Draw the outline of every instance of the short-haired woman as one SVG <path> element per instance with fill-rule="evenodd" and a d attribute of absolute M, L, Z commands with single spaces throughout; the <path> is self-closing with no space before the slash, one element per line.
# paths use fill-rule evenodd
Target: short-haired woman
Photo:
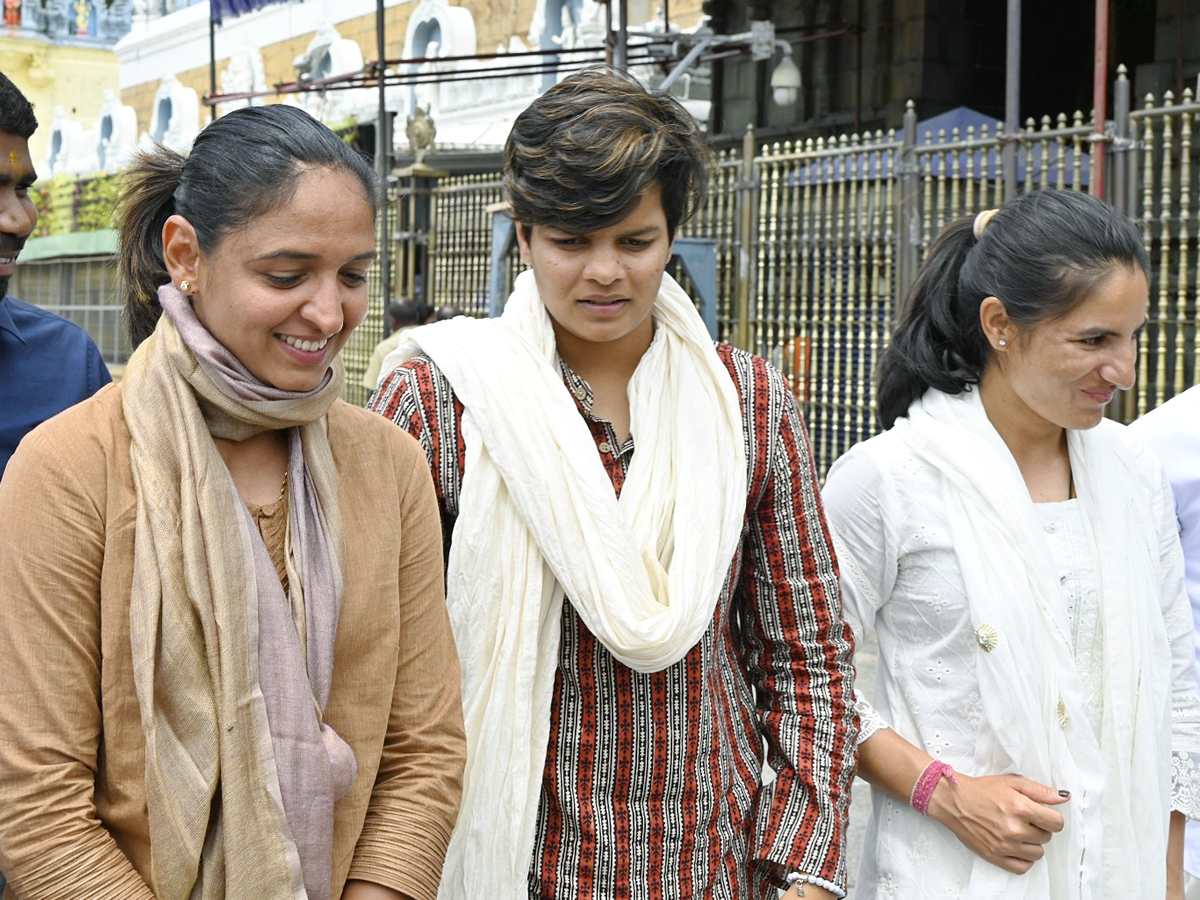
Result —
<path fill-rule="evenodd" d="M 506 146 L 505 177 L 522 258 L 533 270 L 519 275 L 501 318 L 487 322 L 458 318 L 409 333 L 408 361 L 385 377 L 371 406 L 420 438 L 429 457 L 451 539 L 447 597 L 462 659 L 469 749 L 462 816 L 449 852 L 441 897 L 627 897 L 645 900 L 771 898 L 790 883 L 789 896 L 830 897 L 844 890 L 844 842 L 854 740 L 849 633 L 841 619 L 836 573 L 799 412 L 780 374 L 750 354 L 712 342 L 691 299 L 665 274 L 674 235 L 702 197 L 710 155 L 695 121 L 678 103 L 610 70 L 594 69 L 567 77 L 518 116 Z M 762 784 L 764 738 L 776 779 Z"/>
<path fill-rule="evenodd" d="M 460 796 L 464 747 L 456 656 L 443 598 L 438 509 L 420 447 L 406 435 L 338 399 L 345 375 L 337 354 L 367 311 L 366 273 L 375 256 L 376 183 L 370 167 L 329 130 L 298 109 L 281 105 L 237 110 L 204 128 L 187 158 L 159 146 L 135 160 L 119 208 L 121 259 L 132 353 L 122 381 L 41 426 L 19 446 L 0 489 L 0 626 L 4 647 L 0 657 L 0 862 L 17 897 L 42 898 L 433 900 Z"/>
<path fill-rule="evenodd" d="M 1200 713 L 1191 663 L 1192 629 L 1168 487 L 1152 454 L 1103 413 L 1117 392 L 1133 386 L 1138 338 L 1146 322 L 1149 262 L 1136 227 L 1106 204 L 1080 192 L 1042 191 L 949 226 L 931 247 L 878 369 L 878 414 L 887 431 L 853 448 L 832 467 L 823 494 L 837 540 L 848 614 L 858 634 L 874 630 L 880 647 L 874 704 L 861 703 L 860 774 L 876 788 L 856 893 L 858 897 L 1054 898 L 1180 897 L 1182 817 L 1200 812 Z"/>

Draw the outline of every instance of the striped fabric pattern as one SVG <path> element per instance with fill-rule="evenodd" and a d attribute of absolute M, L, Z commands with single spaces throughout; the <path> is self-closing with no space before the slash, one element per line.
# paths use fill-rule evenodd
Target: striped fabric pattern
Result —
<path fill-rule="evenodd" d="M 749 476 L 744 534 L 707 633 L 682 661 L 659 673 L 639 674 L 614 659 L 566 603 L 535 845 L 529 878 L 529 897 L 550 900 L 596 898 L 757 900 L 775 896 L 789 872 L 804 871 L 845 887 L 845 839 L 857 726 L 852 696 L 852 636 L 841 615 L 836 568 L 803 423 L 784 378 L 763 360 L 724 344 L 716 347 L 741 395 Z M 462 410 L 447 381 L 428 359 L 420 356 L 388 375 L 368 405 L 414 434 L 426 450 L 442 509 L 447 544 L 457 512 L 464 456 L 460 423 Z M 618 496 L 634 451 L 633 439 L 620 446 L 610 424 L 590 415 L 592 396 L 586 383 L 563 365 L 564 384 L 573 393 Z M 774 780 L 762 785 L 764 742 Z"/>

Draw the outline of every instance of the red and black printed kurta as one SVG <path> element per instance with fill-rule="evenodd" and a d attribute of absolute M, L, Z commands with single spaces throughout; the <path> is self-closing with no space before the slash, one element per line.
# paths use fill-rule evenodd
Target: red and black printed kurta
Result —
<path fill-rule="evenodd" d="M 852 694 L 852 636 L 841 615 L 836 566 L 803 425 L 784 378 L 762 360 L 725 344 L 717 350 L 738 388 L 744 419 L 749 488 L 743 534 L 708 631 L 684 659 L 664 671 L 640 674 L 616 660 L 586 627 L 568 601 L 565 605 L 534 851 L 529 874 L 529 897 L 550 900 L 690 900 L 757 900 L 773 896 L 790 871 L 804 871 L 845 886 L 844 844 L 857 733 Z M 464 456 L 460 403 L 432 361 L 420 356 L 388 375 L 368 404 L 415 435 L 427 451 L 449 540 L 458 506 Z M 563 365 L 564 383 L 575 397 L 618 496 L 634 451 L 634 438 L 619 447 L 612 426 L 590 414 L 592 396 L 586 383 Z M 762 785 L 764 738 L 774 781 Z"/>

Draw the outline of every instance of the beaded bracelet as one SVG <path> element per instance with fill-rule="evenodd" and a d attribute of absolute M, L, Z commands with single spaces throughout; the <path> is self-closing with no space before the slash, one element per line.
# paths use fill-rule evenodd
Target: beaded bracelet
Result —
<path fill-rule="evenodd" d="M 958 786 L 952 767 L 948 764 L 939 760 L 933 760 L 925 768 L 914 785 L 910 799 L 910 806 L 922 815 L 927 815 L 927 808 L 933 793 L 941 779 L 945 778 L 953 785 Z"/>
<path fill-rule="evenodd" d="M 796 886 L 799 896 L 805 896 L 802 884 L 808 883 L 825 890 L 840 898 L 845 897 L 845 892 L 830 881 L 817 876 L 801 872 L 792 872 L 787 875 L 786 880 L 788 887 Z"/>

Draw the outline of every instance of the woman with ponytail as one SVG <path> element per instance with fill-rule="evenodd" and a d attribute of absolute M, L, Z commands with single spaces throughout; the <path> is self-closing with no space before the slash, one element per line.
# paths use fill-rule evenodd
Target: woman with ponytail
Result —
<path fill-rule="evenodd" d="M 878 414 L 886 432 L 851 449 L 830 471 L 823 496 L 836 539 L 847 613 L 858 638 L 873 630 L 879 641 L 879 672 L 871 704 L 860 698 L 859 772 L 875 789 L 856 897 L 1046 898 L 1181 897 L 1182 821 L 1200 813 L 1200 708 L 1191 664 L 1193 632 L 1169 490 L 1153 455 L 1103 413 L 1116 393 L 1134 384 L 1137 344 L 1146 319 L 1149 263 L 1134 223 L 1095 198 L 1077 192 L 1043 191 L 950 225 L 933 243 L 878 369 Z"/>
<path fill-rule="evenodd" d="M 282 105 L 238 110 L 206 127 L 186 157 L 159 146 L 136 159 L 117 212 L 131 356 L 122 381 L 36 430 L 13 458 L 0 493 L 0 633 L 5 637 L 0 662 L 0 860 L 12 897 L 229 900 L 434 897 L 461 790 L 463 738 L 457 662 L 445 607 L 437 504 L 420 445 L 397 429 L 339 399 L 345 373 L 337 354 L 367 311 L 366 273 L 374 258 L 377 185 L 369 165 L 307 113 Z"/>

